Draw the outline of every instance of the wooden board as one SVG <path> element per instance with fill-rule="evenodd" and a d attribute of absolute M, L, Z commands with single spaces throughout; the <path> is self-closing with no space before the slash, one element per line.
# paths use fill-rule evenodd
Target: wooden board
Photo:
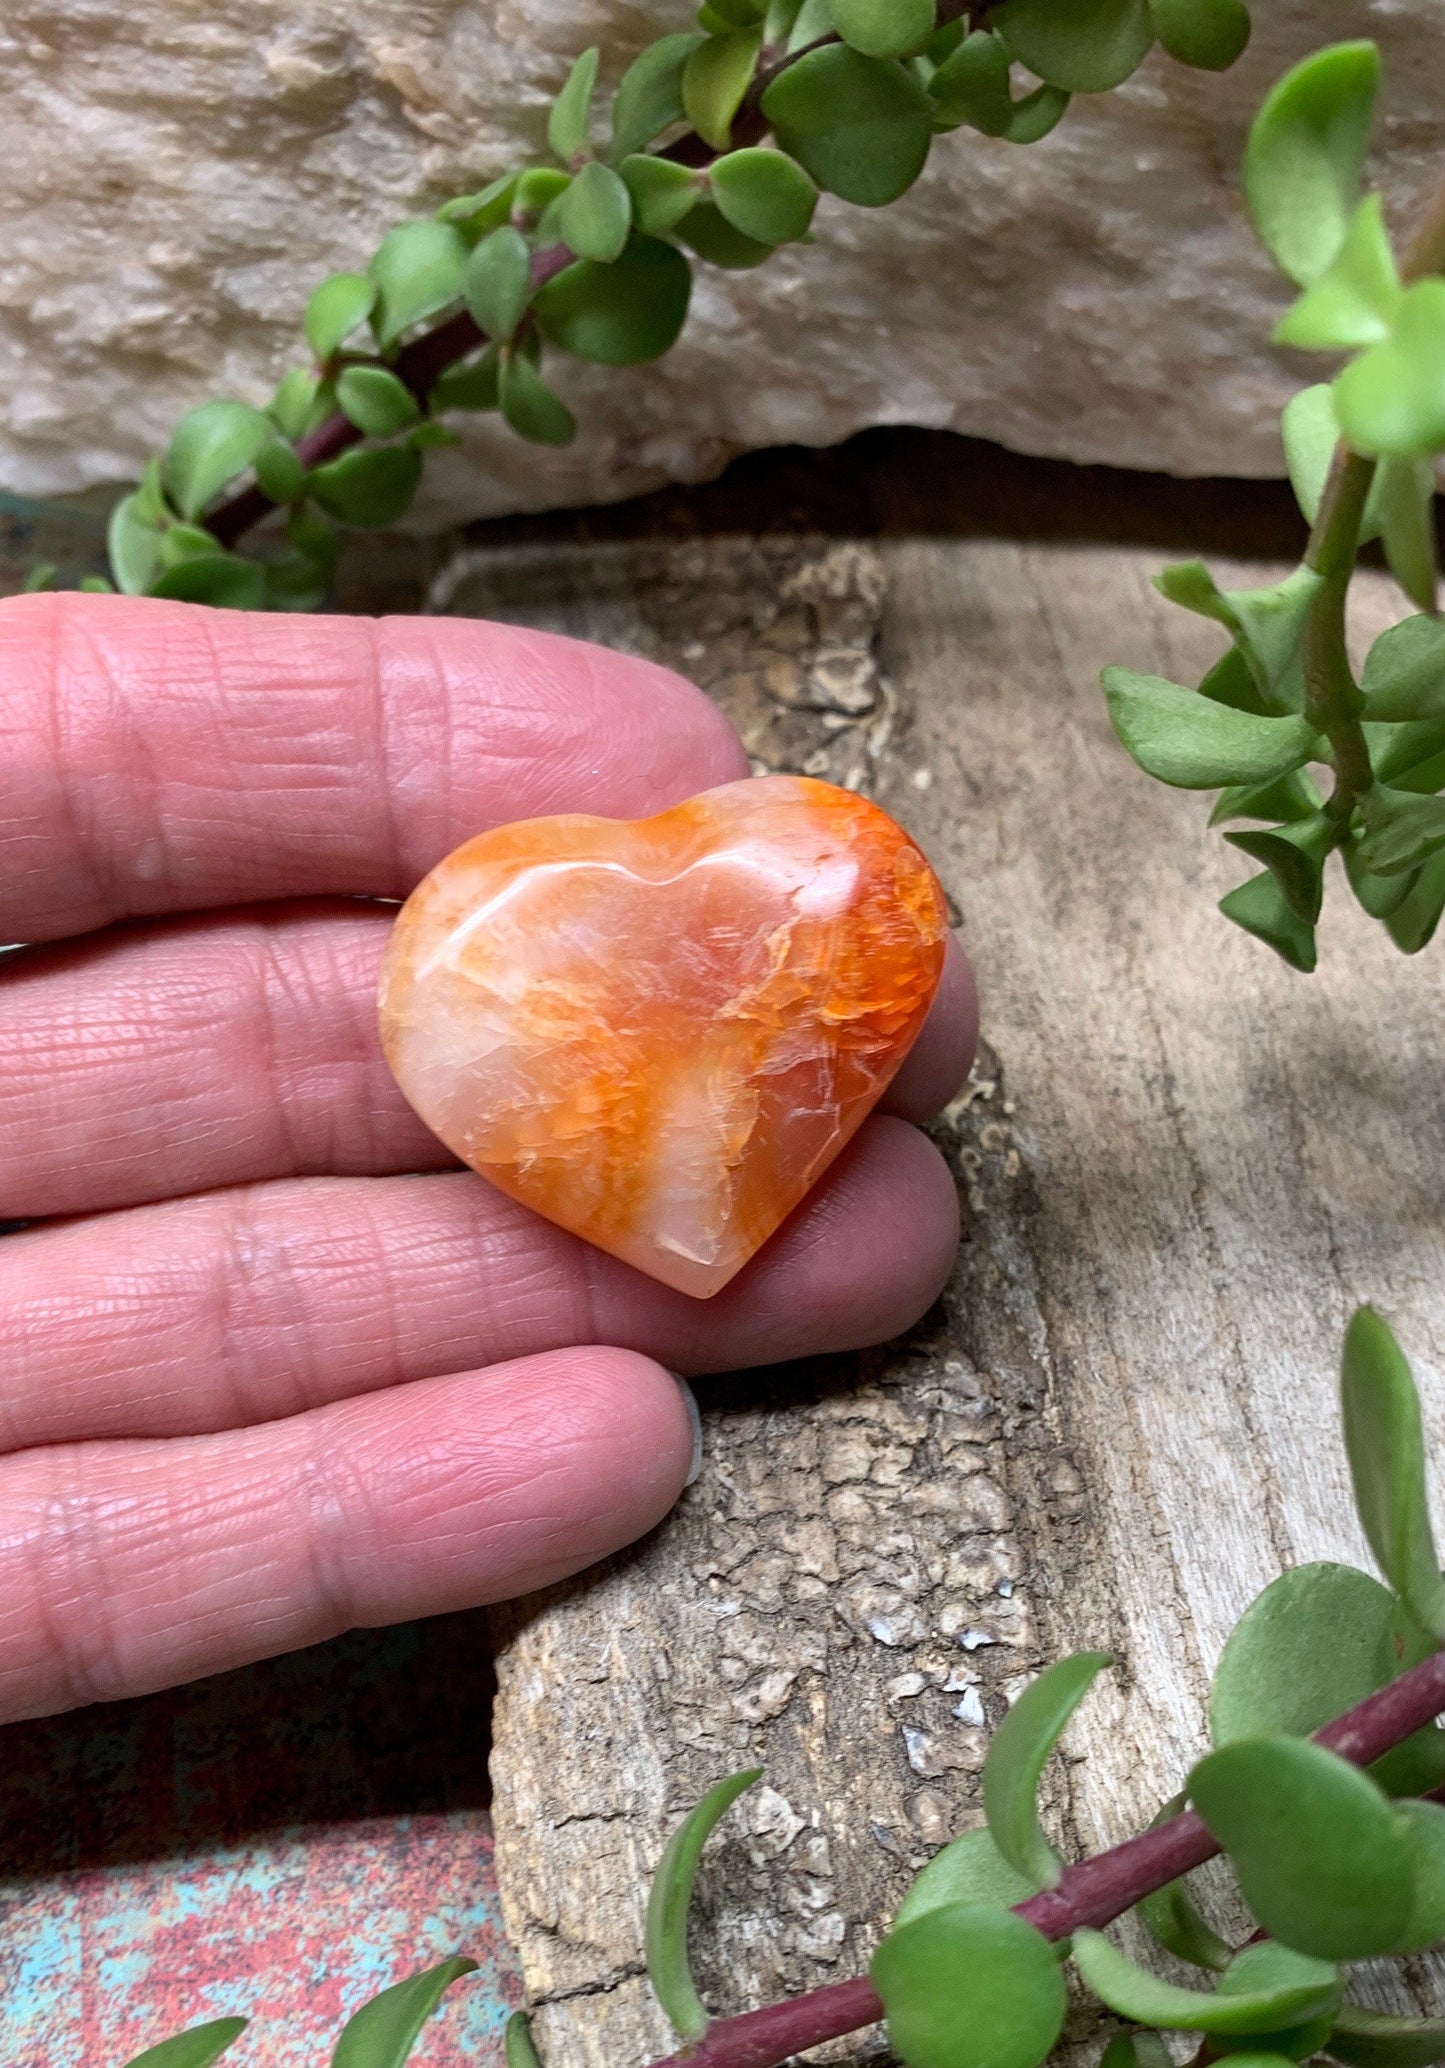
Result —
<path fill-rule="evenodd" d="M 695 1942 L 710 2001 L 724 2012 L 859 1971 L 915 1867 L 948 1835 L 975 1822 L 986 1732 L 1024 1676 L 1063 1649 L 1106 1644 L 1120 1665 L 1078 1720 L 1050 1787 L 1065 1846 L 1091 1849 L 1138 1828 L 1200 1752 L 1206 1678 L 1232 1620 L 1282 1565 L 1364 1553 L 1348 1511 L 1334 1410 L 1339 1332 L 1354 1301 L 1369 1296 L 1396 1319 L 1421 1372 L 1437 1452 L 1445 1441 L 1445 1262 L 1440 950 L 1408 963 L 1332 888 L 1320 975 L 1304 980 L 1223 922 L 1213 904 L 1247 867 L 1204 830 L 1205 804 L 1148 783 L 1113 742 L 1096 680 L 1114 658 L 1187 679 L 1219 645 L 1149 589 L 1157 551 L 956 534 L 848 541 L 744 536 L 487 547 L 445 570 L 433 606 L 560 625 L 668 659 L 702 681 L 738 719 L 758 763 L 864 783 L 920 836 L 956 901 L 981 978 L 987 1048 L 970 1090 L 938 1129 L 969 1205 L 968 1233 L 947 1296 L 908 1341 L 880 1352 L 709 1384 L 707 1466 L 678 1511 L 647 1543 L 599 1572 L 493 1618 L 500 1649 L 493 1777 L 502 1902 L 553 2068 L 623 2068 L 669 2051 L 640 1974 L 645 1882 L 678 1815 L 720 1774 L 757 1762 L 768 1771 L 706 1863 Z M 1364 616 L 1382 626 L 1397 608 L 1382 579 L 1369 580 Z M 868 691 L 861 713 L 819 708 L 843 681 Z M 832 2051 L 867 2058 L 877 2037 Z"/>

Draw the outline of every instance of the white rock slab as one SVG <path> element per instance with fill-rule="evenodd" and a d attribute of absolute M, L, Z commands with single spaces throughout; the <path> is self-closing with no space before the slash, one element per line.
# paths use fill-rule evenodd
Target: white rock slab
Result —
<path fill-rule="evenodd" d="M 585 427 L 567 454 L 540 453 L 486 420 L 433 465 L 425 515 L 437 520 L 615 497 L 670 479 L 704 479 L 740 449 L 784 442 L 829 443 L 873 422 L 950 427 L 1035 453 L 1188 473 L 1269 474 L 1280 470 L 1275 420 L 1294 373 L 1265 341 L 1281 295 L 1242 218 L 1234 177 L 1249 112 L 1283 66 L 1329 39 L 1373 33 L 1387 54 L 1389 107 L 1381 172 L 1401 213 L 1429 179 L 1445 133 L 1445 46 L 1439 0 L 1260 0 L 1255 46 L 1227 78 L 1189 73 L 1157 56 L 1121 94 L 1080 100 L 1046 143 L 1025 151 L 963 132 L 940 141 L 924 179 L 904 202 L 876 213 L 825 202 L 815 243 L 744 275 L 702 269 L 686 335 L 662 366 L 619 372 L 566 365 L 560 381 Z M 539 144 L 546 104 L 579 48 L 600 42 L 611 78 L 640 43 L 689 19 L 675 0 L 10 0 L 0 12 L 0 488 L 45 495 L 133 477 L 180 411 L 218 391 L 259 401 L 296 353 L 299 313 L 317 277 L 362 263 L 388 225 L 481 182 Z"/>

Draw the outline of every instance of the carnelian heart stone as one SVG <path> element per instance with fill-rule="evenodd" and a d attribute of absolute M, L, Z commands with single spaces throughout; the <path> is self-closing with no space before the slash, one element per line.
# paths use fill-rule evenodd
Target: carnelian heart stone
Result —
<path fill-rule="evenodd" d="M 395 1079 L 420 1117 L 461 1159 L 517 1200 L 666 1284 L 703 1298 L 721 1289 L 778 1227 L 849 1140 L 897 1071 L 922 1023 L 942 971 L 947 921 L 942 889 L 915 843 L 874 803 L 819 781 L 777 776 L 729 783 L 641 822 L 566 815 L 503 826 L 460 846 L 421 883 L 401 910 L 384 959 L 380 1003 L 382 1038 Z"/>

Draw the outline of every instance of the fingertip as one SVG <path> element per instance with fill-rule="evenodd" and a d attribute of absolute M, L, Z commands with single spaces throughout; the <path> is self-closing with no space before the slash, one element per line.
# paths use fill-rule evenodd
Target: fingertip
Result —
<path fill-rule="evenodd" d="M 882 1110 L 918 1124 L 940 1112 L 965 1084 L 976 1054 L 979 1028 L 979 998 L 971 965 L 956 936 L 949 935 L 940 983 L 922 1029 L 885 1095 Z"/>
<path fill-rule="evenodd" d="M 515 1597 L 555 1583 L 638 1540 L 665 1517 L 685 1489 L 695 1458 L 695 1430 L 681 1391 L 666 1367 L 638 1351 L 593 1345 L 548 1351 L 330 1410 L 334 1444 L 365 1474 L 380 1532 L 359 1558 L 354 1590 L 366 1603 L 360 1621 L 381 1622 Z"/>
<path fill-rule="evenodd" d="M 563 1429 L 572 1483 L 561 1518 L 569 1522 L 579 1513 L 573 1502 L 590 1506 L 593 1547 L 569 1569 L 623 1547 L 655 1526 L 671 1510 L 694 1474 L 700 1432 L 682 1383 L 658 1361 L 640 1352 L 608 1346 L 588 1346 L 535 1361 L 554 1365 L 548 1418 Z"/>

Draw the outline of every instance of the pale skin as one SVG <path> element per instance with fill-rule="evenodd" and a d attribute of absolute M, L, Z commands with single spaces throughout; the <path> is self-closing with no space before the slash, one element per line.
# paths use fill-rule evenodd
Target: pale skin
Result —
<path fill-rule="evenodd" d="M 0 940 L 37 944 L 0 962 L 0 1216 L 35 1224 L 0 1241 L 0 1722 L 148 1691 L 371 1625 L 508 1598 L 571 1573 L 649 1530 L 677 1500 L 692 1461 L 692 1425 L 673 1379 L 882 1341 L 911 1324 L 942 1289 L 957 1239 L 956 1193 L 943 1160 L 918 1128 L 963 1082 L 977 1034 L 973 982 L 956 948 L 924 1031 L 879 1111 L 778 1238 L 715 1300 L 696 1304 L 553 1229 L 458 1167 L 409 1111 L 386 1071 L 376 1033 L 373 991 L 389 910 L 446 852 L 487 825 L 566 809 L 639 817 L 748 772 L 739 740 L 698 690 L 651 664 L 535 632 L 451 619 L 278 619 L 132 599 L 62 595 L 0 603 Z"/>

